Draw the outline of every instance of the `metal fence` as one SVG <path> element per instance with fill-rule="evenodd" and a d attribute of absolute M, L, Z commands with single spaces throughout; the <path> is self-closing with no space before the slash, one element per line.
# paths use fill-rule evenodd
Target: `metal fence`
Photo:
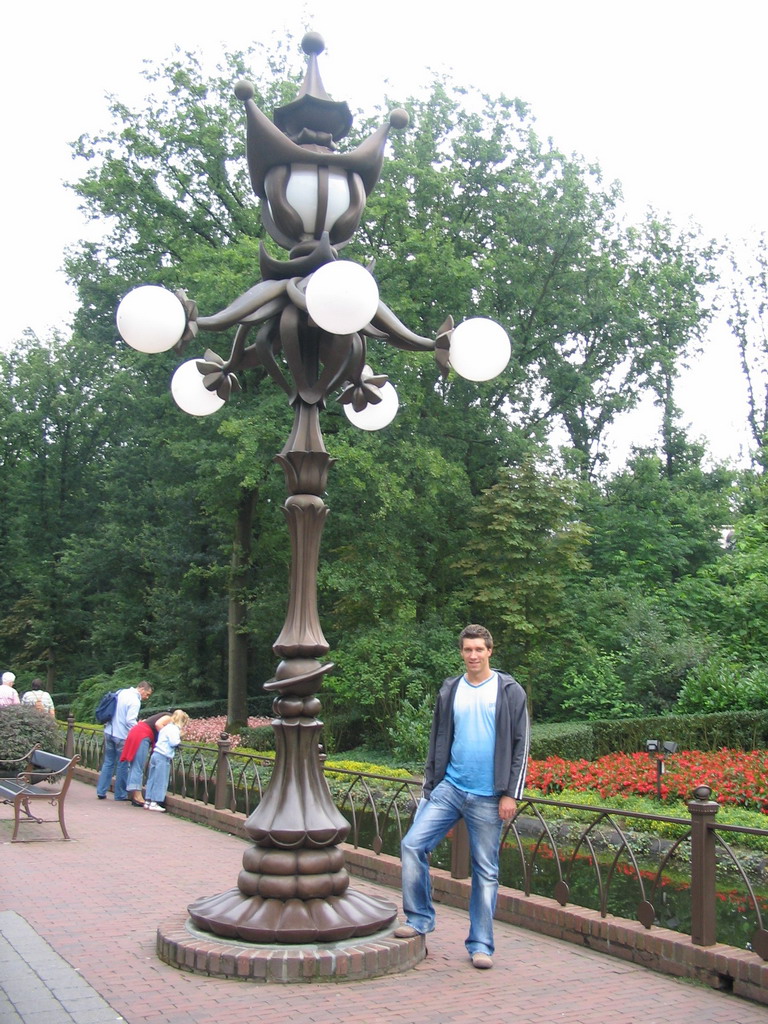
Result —
<path fill-rule="evenodd" d="M 718 808 L 707 786 L 700 786 L 691 797 L 687 818 L 527 797 L 519 802 L 516 816 L 503 830 L 499 880 L 527 895 L 549 896 L 562 905 L 576 904 L 638 921 L 647 929 L 660 924 L 689 934 L 695 945 L 710 946 L 719 941 L 750 949 L 768 961 L 768 830 L 716 823 Z M 421 780 L 348 770 L 324 764 L 325 772 L 334 800 L 351 825 L 348 840 L 354 846 L 398 856 L 400 841 L 410 822 L 421 792 Z M 258 804 L 268 784 L 274 762 L 272 757 L 233 750 L 225 734 L 216 745 L 182 743 L 174 761 L 169 792 L 216 808 L 249 814 Z M 433 854 L 433 865 L 447 869 L 455 879 L 470 876 L 470 851 L 462 822 Z M 101 760 L 102 728 L 74 723 L 68 719 L 66 745 L 69 754 L 79 753 L 84 766 L 97 769 Z"/>

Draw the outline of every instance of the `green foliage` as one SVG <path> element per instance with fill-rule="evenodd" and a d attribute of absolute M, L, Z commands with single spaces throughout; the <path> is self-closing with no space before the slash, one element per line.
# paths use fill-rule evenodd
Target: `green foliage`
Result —
<path fill-rule="evenodd" d="M 629 718 L 635 716 L 643 710 L 640 705 L 627 699 L 625 687 L 616 672 L 617 654 L 598 654 L 593 663 L 589 665 L 583 674 L 572 673 L 565 683 L 568 698 L 563 702 L 563 709 L 570 712 L 578 719 L 597 720 L 609 717 L 618 718 Z"/>
<path fill-rule="evenodd" d="M 684 459 L 681 453 L 671 472 L 660 457 L 651 453 L 636 453 L 625 468 L 600 486 L 583 490 L 584 510 L 592 527 L 589 555 L 594 571 L 603 576 L 613 576 L 625 582 L 660 588 L 673 584 L 682 577 L 692 575 L 721 556 L 720 532 L 731 516 L 730 502 L 733 474 L 721 468 L 705 472 L 700 465 L 703 453 L 700 449 L 689 448 Z"/>
<path fill-rule="evenodd" d="M 415 706 L 406 700 L 402 704 L 396 719 L 388 731 L 392 746 L 392 754 L 399 763 L 417 767 L 418 772 L 422 770 L 428 753 L 430 732 L 435 702 L 433 698 L 425 697 Z"/>
<path fill-rule="evenodd" d="M 586 717 L 602 717 L 590 713 L 590 692 L 578 680 L 594 681 L 601 691 L 599 699 L 605 703 L 606 714 L 636 706 L 636 713 L 652 714 L 666 711 L 672 704 L 687 671 L 708 654 L 709 643 L 693 632 L 683 616 L 670 607 L 666 596 L 643 593 L 637 588 L 594 580 L 591 586 L 580 586 L 571 592 L 571 613 L 578 625 L 563 641 L 563 649 L 550 652 L 552 685 L 546 707 L 559 717 L 572 717 L 566 710 L 573 699 Z"/>
<path fill-rule="evenodd" d="M 120 666 L 111 673 L 100 673 L 83 680 L 71 705 L 71 712 L 78 722 L 93 722 L 95 706 L 106 691 L 136 686 L 143 680 L 150 682 L 153 687 L 153 692 L 144 707 L 144 711 L 163 710 L 183 706 L 189 711 L 198 711 L 191 702 L 184 702 L 184 687 L 166 671 L 158 671 L 147 674 L 140 665 L 134 663 Z"/>
<path fill-rule="evenodd" d="M 386 765 L 390 767 L 401 767 L 393 756 L 391 750 L 387 748 L 377 747 L 373 747 L 366 744 L 360 744 L 360 745 L 344 750 L 343 755 L 345 759 L 357 762 Z"/>
<path fill-rule="evenodd" d="M 394 768 L 388 766 L 359 761 L 354 761 L 334 758 L 326 760 L 325 767 L 326 776 L 337 781 L 344 781 L 345 775 L 338 774 L 338 769 L 347 772 L 361 772 L 373 774 L 377 774 L 406 779 L 412 777 L 410 770 Z"/>
<path fill-rule="evenodd" d="M 768 664 L 748 667 L 731 660 L 717 653 L 687 674 L 675 706 L 676 711 L 683 714 L 702 714 L 710 712 L 749 711 L 768 711 Z"/>
<path fill-rule="evenodd" d="M 332 701 L 326 701 L 326 727 L 332 734 L 340 729 L 339 722 L 344 714 L 358 718 L 364 731 L 344 746 L 357 746 L 363 737 L 369 742 L 387 741 L 389 728 L 398 718 L 406 702 L 413 707 L 428 699 L 433 701 L 442 680 L 461 671 L 457 645 L 458 629 L 437 625 L 419 628 L 412 620 L 381 624 L 347 637 L 342 651 L 332 653 L 332 658 L 337 664 L 337 672 L 327 677 L 326 687 L 333 695 Z M 334 750 L 345 749 L 337 740 L 330 748 Z"/>
<path fill-rule="evenodd" d="M 35 744 L 39 744 L 42 749 L 54 753 L 63 752 L 63 733 L 59 730 L 53 717 L 33 707 L 19 706 L 0 707 L 0 770 L 3 769 L 3 760 L 23 757 Z"/>
<path fill-rule="evenodd" d="M 530 750 L 530 758 L 537 760 L 543 760 L 551 756 L 558 756 L 568 760 L 583 758 L 591 760 L 594 756 L 592 748 L 592 730 L 590 726 L 580 722 L 560 723 L 536 723 L 531 725 Z"/>
<path fill-rule="evenodd" d="M 657 717 L 592 723 L 593 735 L 593 757 L 617 751 L 636 751 L 645 749 L 645 739 L 652 738 L 677 742 L 680 749 L 690 749 L 706 751 L 727 748 L 749 750 L 768 747 L 768 712 L 750 712 L 733 711 L 729 712 L 688 715 L 669 715 Z"/>
<path fill-rule="evenodd" d="M 594 822 L 594 812 L 590 810 L 579 810 L 557 805 L 579 804 L 589 808 L 605 807 L 648 815 L 647 819 L 626 819 L 617 814 L 616 821 L 625 832 L 630 829 L 629 837 L 632 847 L 636 854 L 640 852 L 640 847 L 635 840 L 635 833 L 648 834 L 674 842 L 688 833 L 690 826 L 657 819 L 660 804 L 653 798 L 632 795 L 627 797 L 604 798 L 594 791 L 564 789 L 560 792 L 547 797 L 555 803 L 547 805 L 546 815 L 548 819 L 586 823 Z M 765 814 L 725 804 L 720 806 L 716 819 L 717 825 L 730 825 L 754 829 L 765 830 Z M 764 852 L 768 851 L 768 841 L 764 835 L 740 834 L 738 838 L 738 846 Z M 685 801 L 666 801 L 663 812 L 666 817 L 690 818 L 690 812 Z M 525 790 L 530 797 L 538 795 L 535 790 Z M 574 834 L 579 837 L 583 829 L 580 825 Z M 728 842 L 734 837 L 727 837 Z"/>
<path fill-rule="evenodd" d="M 748 409 L 747 420 L 753 444 L 753 461 L 764 473 L 768 465 L 768 390 L 766 384 L 768 375 L 768 237 L 764 231 L 748 244 L 731 247 L 728 256 L 731 271 L 729 312 L 728 323 L 737 342 L 742 370 L 745 378 Z"/>
<path fill-rule="evenodd" d="M 547 671 L 552 646 L 568 627 L 567 590 L 572 581 L 588 568 L 583 553 L 590 531 L 578 515 L 576 486 L 548 465 L 540 466 L 529 456 L 517 467 L 504 470 L 501 481 L 484 493 L 476 504 L 470 535 L 456 562 L 467 585 L 467 603 L 470 619 L 487 624 L 495 638 L 494 662 L 500 658 L 525 680 L 532 705 L 532 693 L 538 696 L 540 679 Z"/>
<path fill-rule="evenodd" d="M 768 619 L 765 614 L 768 601 L 768 505 L 763 481 L 751 491 L 750 500 L 758 505 L 756 509 L 738 517 L 734 523 L 729 546 L 718 560 L 704 567 L 693 577 L 685 581 L 679 589 L 679 602 L 689 615 L 695 615 L 712 635 L 718 637 L 718 648 L 734 662 L 746 665 L 762 665 L 768 645 Z"/>
<path fill-rule="evenodd" d="M 648 738 L 677 742 L 679 749 L 715 751 L 723 748 L 749 750 L 768 748 L 768 711 L 730 711 L 716 713 L 682 714 L 626 719 L 611 719 L 563 723 L 534 723 L 531 734 L 531 758 L 538 760 L 555 757 L 571 760 L 585 759 L 590 760 L 613 753 L 643 751 Z"/>
<path fill-rule="evenodd" d="M 593 809 L 581 810 L 559 805 L 578 804 L 588 808 L 609 807 L 643 814 L 654 815 L 659 814 L 659 805 L 649 798 L 635 796 L 607 799 L 594 790 L 564 790 L 547 798 L 555 801 L 555 805 L 547 805 L 546 812 L 547 818 L 582 823 L 592 823 L 595 817 Z M 689 826 L 660 821 L 654 817 L 648 820 L 638 819 L 631 819 L 631 826 L 627 820 L 617 814 L 616 821 L 624 831 L 631 827 L 632 832 L 648 833 L 671 840 L 677 839 L 689 830 Z M 683 803 L 670 803 L 665 805 L 663 814 L 670 817 L 676 816 L 689 817 L 689 812 Z M 756 824 L 758 816 L 753 814 L 753 826 L 762 828 L 764 823 Z M 574 836 L 580 836 L 583 830 L 581 823 L 574 832 Z M 532 796 L 540 795 L 534 790 L 526 790 Z M 636 853 L 640 850 L 633 841 L 632 846 Z"/>
<path fill-rule="evenodd" d="M 276 742 L 274 729 L 270 726 L 264 726 L 250 727 L 244 726 L 239 731 L 241 741 L 240 746 L 245 747 L 257 751 L 274 751 L 276 748 Z"/>
<path fill-rule="evenodd" d="M 726 804 L 720 806 L 716 820 L 719 825 L 723 824 L 755 829 L 766 829 L 765 813 L 748 810 L 744 808 Z M 739 846 L 762 851 L 768 851 L 768 842 L 764 836 L 758 836 L 747 834 L 741 834 L 737 837 L 733 836 L 726 836 L 727 841 L 731 842 L 736 841 Z"/>

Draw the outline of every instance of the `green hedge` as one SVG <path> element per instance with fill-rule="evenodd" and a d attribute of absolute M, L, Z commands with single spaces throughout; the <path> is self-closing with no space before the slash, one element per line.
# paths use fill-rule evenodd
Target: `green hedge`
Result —
<path fill-rule="evenodd" d="M 543 760 L 551 756 L 558 756 L 568 760 L 577 760 L 581 758 L 592 760 L 594 756 L 593 749 L 592 722 L 577 722 L 573 723 L 554 723 L 534 724 L 531 731 L 530 757 L 535 760 Z"/>
<path fill-rule="evenodd" d="M 0 770 L 4 769 L 2 762 L 4 758 L 12 759 L 22 757 L 36 744 L 48 752 L 59 753 L 63 751 L 64 735 L 59 729 L 54 718 L 34 707 L 19 706 L 0 707 Z"/>
<path fill-rule="evenodd" d="M 239 732 L 241 743 L 241 748 L 247 748 L 256 751 L 274 751 L 276 747 L 275 732 L 271 725 L 270 726 L 248 727 L 243 727 Z"/>
<path fill-rule="evenodd" d="M 599 720 L 588 722 L 549 724 L 533 724 L 531 740 L 531 757 L 537 761 L 555 755 L 570 760 L 581 758 L 592 759 L 619 751 L 630 752 L 645 750 L 645 741 L 650 738 L 677 743 L 679 749 L 714 751 L 724 748 L 746 750 L 768 748 L 768 711 L 736 711 L 690 715 L 673 715 L 632 719 Z"/>

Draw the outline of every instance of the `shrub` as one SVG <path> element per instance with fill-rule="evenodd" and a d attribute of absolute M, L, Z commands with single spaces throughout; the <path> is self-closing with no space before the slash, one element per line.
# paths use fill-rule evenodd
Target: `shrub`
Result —
<path fill-rule="evenodd" d="M 434 699 L 426 696 L 415 706 L 408 701 L 404 701 L 393 726 L 387 730 L 392 744 L 392 753 L 398 762 L 408 765 L 418 765 L 420 772 L 426 760 L 434 705 Z"/>
<path fill-rule="evenodd" d="M 572 672 L 566 682 L 566 698 L 562 705 L 564 710 L 573 712 L 573 716 L 578 719 L 595 720 L 609 718 L 629 718 L 642 713 L 643 709 L 640 704 L 627 698 L 625 684 L 620 678 L 616 670 L 619 659 L 617 654 L 597 655 L 593 663 L 587 666 L 582 673 Z"/>
<path fill-rule="evenodd" d="M 43 749 L 57 754 L 63 750 L 63 735 L 58 728 L 53 717 L 33 707 L 18 706 L 0 708 L 0 769 L 3 759 L 20 758 L 30 750 L 36 743 Z"/>
<path fill-rule="evenodd" d="M 531 758 L 542 760 L 552 756 L 575 760 L 583 758 L 589 760 L 611 753 L 645 751 L 645 741 L 650 738 L 675 741 L 680 749 L 694 749 L 704 751 L 715 751 L 725 748 L 743 750 L 768 747 L 768 711 L 734 711 L 702 714 L 681 714 L 629 719 L 611 719 L 570 723 L 534 723 L 531 734 Z"/>
<path fill-rule="evenodd" d="M 337 751 L 365 742 L 374 745 L 387 745 L 389 727 L 396 721 L 406 701 L 417 708 L 426 696 L 433 700 L 442 679 L 458 673 L 457 631 L 436 623 L 423 623 L 419 626 L 409 620 L 386 623 L 379 622 L 345 638 L 343 650 L 328 652 L 336 664 L 336 671 L 327 677 L 324 687 L 325 725 L 332 738 L 328 745 Z"/>
<path fill-rule="evenodd" d="M 575 723 L 534 723 L 531 730 L 530 757 L 539 761 L 551 756 L 558 756 L 566 759 L 593 758 L 593 731 L 591 725 L 581 722 Z"/>
<path fill-rule="evenodd" d="M 400 769 L 366 762 L 334 759 L 329 758 L 325 764 L 325 777 L 344 780 L 346 776 L 338 775 L 336 771 L 341 770 L 348 772 L 357 772 L 375 775 L 381 775 L 399 779 L 408 779 L 412 777 L 412 773 L 406 769 Z"/>
<path fill-rule="evenodd" d="M 274 751 L 276 747 L 275 732 L 271 725 L 267 724 L 261 724 L 242 728 L 240 732 L 240 745 L 251 750 L 260 751 Z M 255 722 L 257 719 L 249 719 L 249 722 Z"/>
<path fill-rule="evenodd" d="M 344 751 L 356 747 L 366 735 L 364 720 L 357 706 L 349 703 L 345 697 L 341 697 L 329 691 L 323 694 L 323 742 L 327 752 Z"/>
<path fill-rule="evenodd" d="M 768 709 L 768 666 L 761 665 L 748 668 L 721 655 L 717 654 L 689 672 L 679 694 L 675 709 L 678 713 L 691 714 L 713 712 L 764 710 Z"/>
<path fill-rule="evenodd" d="M 94 714 L 95 708 L 103 694 L 110 690 L 116 690 L 130 686 L 136 686 L 138 682 L 147 679 L 145 672 L 137 663 L 119 667 L 113 674 L 101 673 L 83 680 L 78 689 L 77 694 L 71 705 L 71 712 L 77 722 L 95 722 Z M 151 679 L 147 680 L 152 683 Z"/>
<path fill-rule="evenodd" d="M 705 751 L 716 751 L 723 748 L 747 750 L 768 747 L 768 712 L 729 711 L 717 713 L 660 716 L 639 719 L 593 722 L 591 726 L 593 733 L 593 758 L 617 751 L 631 752 L 645 749 L 645 740 L 649 738 L 676 741 L 680 749 L 693 749 Z"/>

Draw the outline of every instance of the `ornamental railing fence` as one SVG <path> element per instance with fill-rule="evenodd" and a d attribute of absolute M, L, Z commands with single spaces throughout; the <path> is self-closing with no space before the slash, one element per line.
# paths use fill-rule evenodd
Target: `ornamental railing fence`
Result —
<path fill-rule="evenodd" d="M 716 822 L 719 807 L 706 784 L 697 788 L 688 804 L 688 816 L 678 817 L 527 796 L 519 802 L 516 816 L 502 831 L 499 881 L 528 895 L 553 897 L 561 906 L 572 904 L 640 922 L 647 929 L 659 925 L 688 934 L 695 945 L 712 947 L 717 941 L 752 950 L 765 961 L 768 954 L 768 830 Z M 399 856 L 400 840 L 410 824 L 421 793 L 421 778 L 372 774 L 333 766 L 319 753 L 335 803 L 350 823 L 349 843 L 354 847 Z M 217 744 L 182 743 L 173 763 L 169 791 L 173 794 L 221 810 L 251 814 L 266 790 L 274 763 L 273 757 L 232 749 L 229 737 L 223 733 Z M 102 727 L 76 723 L 70 715 L 66 725 L 66 752 L 80 755 L 82 767 L 99 769 L 102 752 Z M 470 877 L 470 853 L 466 830 L 461 823 L 433 853 L 432 863 L 459 879 Z"/>

